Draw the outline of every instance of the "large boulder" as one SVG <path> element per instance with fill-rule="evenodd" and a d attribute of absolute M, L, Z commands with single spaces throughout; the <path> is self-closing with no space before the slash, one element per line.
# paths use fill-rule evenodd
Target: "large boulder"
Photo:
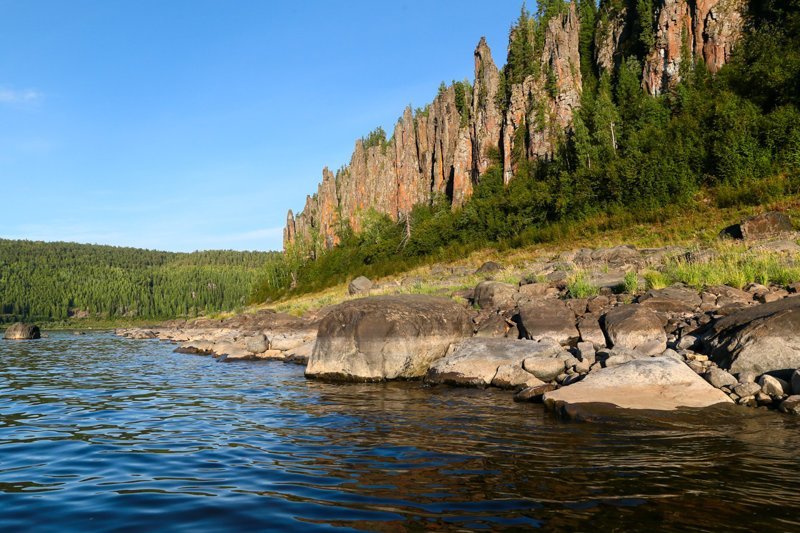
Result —
<path fill-rule="evenodd" d="M 475 287 L 473 295 L 474 300 L 482 309 L 495 310 L 502 309 L 500 310 L 511 309 L 516 305 L 515 298 L 518 292 L 517 287 L 511 284 L 494 281 L 482 281 Z"/>
<path fill-rule="evenodd" d="M 245 339 L 245 345 L 248 352 L 255 354 L 260 354 L 265 352 L 270 349 L 270 344 L 269 340 L 266 335 L 262 333 L 258 333 L 254 335 Z"/>
<path fill-rule="evenodd" d="M 737 239 L 752 240 L 762 239 L 784 235 L 791 233 L 793 229 L 790 218 L 784 213 L 772 211 L 764 213 L 745 219 L 741 223 L 730 226 L 722 231 L 721 236 L 724 236 Z"/>
<path fill-rule="evenodd" d="M 720 366 L 735 374 L 749 372 L 759 375 L 769 372 L 784 372 L 789 376 L 794 369 L 800 368 L 800 297 L 792 297 L 769 303 L 749 307 L 718 320 L 712 327 L 706 339 L 706 347 L 713 360 Z"/>
<path fill-rule="evenodd" d="M 39 339 L 41 335 L 39 327 L 35 325 L 23 323 L 15 323 L 6 330 L 4 335 L 4 339 L 9 340 L 26 340 Z"/>
<path fill-rule="evenodd" d="M 351 295 L 359 295 L 361 296 L 368 295 L 372 288 L 373 284 L 371 280 L 364 276 L 359 276 L 351 281 L 348 286 L 348 293 Z"/>
<path fill-rule="evenodd" d="M 501 367 L 506 366 L 517 367 L 532 379 L 529 387 L 539 383 L 532 374 L 528 373 L 521 366 L 523 361 L 533 356 L 551 357 L 562 352 L 560 345 L 550 339 L 539 342 L 525 340 L 501 338 L 470 338 L 453 345 L 447 356 L 433 363 L 425 378 L 426 382 L 435 384 L 444 383 L 454 385 L 486 387 L 492 383 Z M 513 371 L 516 376 L 513 380 L 507 375 L 512 369 L 504 369 L 499 381 L 514 381 L 514 386 L 523 384 L 519 376 L 524 376 L 515 369 Z"/>
<path fill-rule="evenodd" d="M 590 411 L 594 405 L 609 405 L 627 409 L 674 410 L 680 407 L 692 407 L 697 408 L 732 402 L 723 392 L 713 387 L 683 363 L 670 357 L 655 357 L 635 360 L 611 368 L 607 368 L 591 373 L 581 382 L 544 394 L 544 402 L 548 407 L 568 416 L 573 416 L 583 411 Z"/>
<path fill-rule="evenodd" d="M 423 295 L 395 295 L 359 299 L 336 305 L 320 322 L 316 342 L 306 369 L 306 376 L 342 380 L 373 381 L 422 377 L 432 363 L 445 355 L 451 343 L 471 335 L 472 329 L 471 317 L 468 311 L 449 299 Z"/>
<path fill-rule="evenodd" d="M 662 353 L 666 348 L 667 337 L 660 318 L 653 310 L 638 304 L 630 304 L 616 307 L 605 314 L 603 320 L 606 334 L 613 348 L 621 348 L 634 351 L 642 355 L 656 355 Z"/>
<path fill-rule="evenodd" d="M 523 336 L 533 340 L 540 340 L 547 337 L 554 339 L 562 344 L 576 343 L 580 338 L 580 334 L 576 326 L 576 315 L 562 300 L 539 300 L 521 303 L 519 317 Z"/>

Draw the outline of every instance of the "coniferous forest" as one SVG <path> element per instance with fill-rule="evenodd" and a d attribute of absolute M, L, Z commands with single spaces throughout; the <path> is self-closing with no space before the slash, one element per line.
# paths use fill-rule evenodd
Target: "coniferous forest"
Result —
<path fill-rule="evenodd" d="M 66 243 L 50 243 L 14 240 L 0 240 L 0 322 L 13 322 L 18 320 L 59 321 L 71 318 L 109 319 L 128 318 L 170 318 L 182 316 L 192 317 L 200 314 L 234 309 L 247 303 L 255 282 L 261 276 L 270 253 L 256 252 L 215 251 L 176 253 L 107 246 Z"/>

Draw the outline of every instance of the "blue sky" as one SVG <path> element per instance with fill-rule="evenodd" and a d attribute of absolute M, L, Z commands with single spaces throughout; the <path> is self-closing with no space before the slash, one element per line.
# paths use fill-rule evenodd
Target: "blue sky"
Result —
<path fill-rule="evenodd" d="M 335 169 L 348 161 L 355 140 L 380 124 L 389 132 L 406 105 L 422 106 L 433 98 L 441 81 L 473 77 L 473 48 L 485 34 L 499 65 L 504 62 L 508 30 L 520 11 L 519 1 L 295 2 L 196 0 L 0 0 L 0 195 L 3 201 L 0 237 L 85 242 L 184 251 L 199 249 L 279 249 L 287 209 L 301 210 L 307 194 L 315 191 L 324 165 Z"/>

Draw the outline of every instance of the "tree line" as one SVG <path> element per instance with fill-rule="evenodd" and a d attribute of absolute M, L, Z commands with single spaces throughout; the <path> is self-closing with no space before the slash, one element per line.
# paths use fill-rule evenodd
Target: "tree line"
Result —
<path fill-rule="evenodd" d="M 212 251 L 176 253 L 129 248 L 69 243 L 52 243 L 0 239 L 0 322 L 11 322 L 20 320 L 59 321 L 74 317 L 111 319 L 118 318 L 159 318 L 192 317 L 212 312 L 231 310 L 247 303 L 255 285 L 264 276 L 264 269 L 272 253 L 256 252 Z"/>

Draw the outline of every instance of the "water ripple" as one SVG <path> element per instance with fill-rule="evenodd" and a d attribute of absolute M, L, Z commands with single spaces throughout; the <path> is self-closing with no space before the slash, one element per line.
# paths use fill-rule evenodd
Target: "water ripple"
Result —
<path fill-rule="evenodd" d="M 511 529 L 542 527 L 550 529 L 787 530 L 800 528 L 800 453 L 797 446 L 799 420 L 763 412 L 726 409 L 702 414 L 687 412 L 646 419 L 612 415 L 603 423 L 562 422 L 536 405 L 514 404 L 505 392 L 425 387 L 418 383 L 332 385 L 303 379 L 302 368 L 278 363 L 219 364 L 209 358 L 171 353 L 171 347 L 154 341 L 131 341 L 104 334 L 80 336 L 54 334 L 38 342 L 0 344 L 0 529 L 137 530 L 147 528 L 216 531 L 276 528 L 288 530 L 331 529 L 392 530 Z"/>

